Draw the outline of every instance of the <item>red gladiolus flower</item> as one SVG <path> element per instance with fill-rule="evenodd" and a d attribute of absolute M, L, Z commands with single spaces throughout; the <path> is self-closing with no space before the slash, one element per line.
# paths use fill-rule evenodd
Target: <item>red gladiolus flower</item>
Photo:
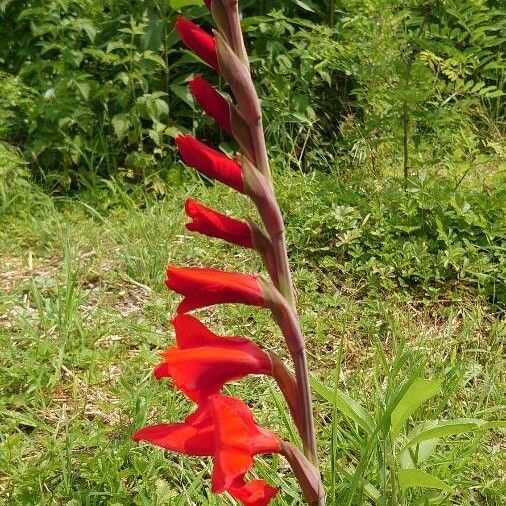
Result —
<path fill-rule="evenodd" d="M 176 23 L 176 29 L 182 41 L 187 47 L 198 55 L 201 59 L 207 63 L 217 71 L 219 71 L 219 67 L 216 48 L 216 43 L 214 37 L 210 35 L 198 26 L 182 16 L 178 16 Z"/>
<path fill-rule="evenodd" d="M 235 498 L 241 501 L 244 506 L 267 506 L 272 498 L 274 498 L 278 492 L 278 489 L 270 486 L 263 480 L 254 480 L 244 484 L 242 487 L 232 487 L 228 492 Z"/>
<path fill-rule="evenodd" d="M 171 377 L 178 388 L 191 399 L 197 403 L 202 402 L 206 397 L 218 393 L 226 383 L 243 377 L 249 374 L 265 374 L 272 375 L 273 371 L 272 363 L 268 354 L 247 339 L 238 337 L 221 337 L 213 333 L 197 319 L 187 315 L 179 315 L 173 321 L 176 333 L 177 347 L 170 348 L 162 354 L 166 361 L 155 368 L 154 373 L 156 378 Z"/>
<path fill-rule="evenodd" d="M 185 297 L 178 307 L 177 312 L 181 314 L 200 308 L 223 303 L 239 303 L 256 306 L 263 306 L 265 302 L 257 276 L 203 268 L 180 268 L 168 265 L 166 273 L 166 287 Z"/>
<path fill-rule="evenodd" d="M 193 95 L 206 114 L 207 114 L 215 120 L 218 125 L 228 133 L 232 135 L 230 102 L 217 91 L 206 81 L 200 76 L 196 76 L 189 82 L 189 87 Z"/>
<path fill-rule="evenodd" d="M 257 425 L 248 406 L 238 399 L 221 395 L 212 395 L 203 403 L 182 423 L 156 425 L 139 430 L 133 436 L 134 441 L 146 441 L 166 449 L 189 455 L 213 457 L 212 490 L 217 493 L 231 490 L 242 502 L 247 505 L 259 505 L 268 503 L 253 503 L 251 497 L 261 494 L 261 486 L 257 484 L 245 484 L 244 476 L 252 468 L 254 456 L 258 454 L 280 452 L 281 443 L 278 437 L 271 432 Z"/>
<path fill-rule="evenodd" d="M 219 181 L 244 194 L 244 185 L 242 171 L 240 164 L 236 161 L 202 143 L 190 135 L 179 135 L 176 140 L 177 145 L 184 162 L 208 177 Z"/>
<path fill-rule="evenodd" d="M 204 206 L 192 199 L 188 199 L 185 204 L 186 215 L 194 221 L 186 224 L 186 228 L 191 231 L 199 232 L 210 237 L 218 238 L 237 245 L 248 248 L 254 249 L 251 226 L 246 222 L 237 220 L 224 215 Z"/>

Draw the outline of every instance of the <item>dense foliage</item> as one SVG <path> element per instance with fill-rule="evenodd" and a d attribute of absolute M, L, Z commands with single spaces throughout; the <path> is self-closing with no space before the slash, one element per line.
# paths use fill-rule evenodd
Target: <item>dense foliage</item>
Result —
<path fill-rule="evenodd" d="M 265 107 L 272 151 L 295 166 L 327 170 L 335 164 L 350 162 L 370 166 L 377 174 L 389 166 L 405 167 L 407 174 L 427 164 L 450 166 L 459 176 L 486 155 L 502 156 L 501 134 L 504 130 L 504 34 L 506 18 L 498 3 L 490 0 L 444 0 L 399 2 L 390 0 L 312 2 L 308 0 L 265 2 L 244 1 L 244 26 L 248 33 Z M 0 137 L 22 149 L 34 172 L 60 188 L 91 184 L 99 177 L 121 174 L 139 179 L 155 172 L 164 174 L 174 163 L 169 139 L 177 130 L 198 128 L 205 133 L 207 122 L 188 113 L 191 101 L 184 83 L 199 69 L 190 53 L 181 54 L 172 25 L 180 6 L 188 6 L 192 18 L 208 16 L 198 0 L 109 1 L 41 0 L 3 0 L 0 4 L 0 68 L 3 92 L 0 101 Z"/>

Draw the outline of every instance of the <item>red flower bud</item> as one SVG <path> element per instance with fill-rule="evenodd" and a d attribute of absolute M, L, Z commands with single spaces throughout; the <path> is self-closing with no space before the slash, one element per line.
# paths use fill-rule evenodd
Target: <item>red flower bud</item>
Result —
<path fill-rule="evenodd" d="M 218 92 L 206 81 L 201 76 L 197 76 L 189 83 L 189 87 L 193 95 L 204 111 L 207 114 L 215 120 L 218 125 L 228 133 L 232 135 L 230 102 Z"/>
<path fill-rule="evenodd" d="M 182 16 L 178 16 L 176 23 L 176 29 L 182 41 L 188 48 L 194 52 L 204 61 L 212 67 L 218 72 L 219 68 L 216 49 L 216 45 L 214 37 L 210 35 L 198 26 Z"/>
<path fill-rule="evenodd" d="M 191 231 L 199 232 L 210 237 L 218 238 L 240 246 L 253 249 L 254 247 L 253 243 L 251 226 L 246 222 L 237 220 L 224 215 L 204 206 L 192 199 L 188 199 L 185 204 L 186 215 L 194 221 L 186 224 L 186 228 Z"/>
<path fill-rule="evenodd" d="M 239 303 L 257 306 L 264 306 L 265 301 L 257 276 L 202 268 L 180 268 L 168 265 L 166 273 L 166 287 L 184 296 L 183 300 L 176 311 L 181 314 L 200 308 L 223 303 Z"/>
<path fill-rule="evenodd" d="M 217 151 L 202 143 L 190 135 L 179 135 L 176 140 L 177 145 L 184 162 L 208 177 L 219 181 L 242 193 L 244 192 L 244 186 L 241 166 L 238 162 Z"/>
<path fill-rule="evenodd" d="M 244 506 L 267 506 L 272 498 L 274 498 L 278 492 L 277 488 L 272 487 L 262 480 L 253 480 L 240 487 L 232 487 L 228 492 L 235 498 L 241 501 Z"/>
<path fill-rule="evenodd" d="M 248 406 L 238 399 L 221 395 L 212 395 L 181 423 L 154 425 L 137 431 L 133 436 L 134 441 L 146 441 L 166 449 L 189 455 L 213 457 L 212 490 L 217 493 L 230 490 L 242 500 L 243 504 L 259 506 L 269 502 L 252 502 L 251 496 L 260 495 L 263 487 L 265 497 L 269 494 L 267 487 L 253 482 L 245 485 L 244 476 L 252 468 L 254 456 L 258 454 L 280 452 L 281 442 L 275 434 L 257 425 Z"/>
<path fill-rule="evenodd" d="M 170 348 L 163 353 L 165 361 L 154 369 L 155 378 L 171 377 L 178 388 L 193 401 L 199 403 L 211 395 L 218 393 L 226 383 L 243 377 L 250 374 L 265 374 L 272 375 L 273 368 L 270 356 L 260 348 L 245 338 L 235 337 L 221 337 L 213 333 L 197 319 L 188 315 L 179 315 L 172 321 L 176 332 L 177 347 Z"/>

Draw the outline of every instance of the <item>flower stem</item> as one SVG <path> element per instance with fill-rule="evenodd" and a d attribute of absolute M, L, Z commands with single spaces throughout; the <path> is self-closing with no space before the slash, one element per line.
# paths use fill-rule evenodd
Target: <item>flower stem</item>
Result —
<path fill-rule="evenodd" d="M 263 218 L 268 217 L 271 223 L 264 223 L 272 241 L 272 249 L 276 272 L 274 282 L 281 295 L 281 304 L 273 310 L 288 345 L 294 364 L 298 392 L 300 396 L 300 431 L 302 436 L 305 455 L 318 471 L 318 463 L 307 359 L 304 340 L 297 315 L 293 283 L 290 269 L 285 237 L 285 230 L 278 203 L 274 195 L 273 186 L 261 115 L 253 117 L 243 117 L 250 130 L 254 152 L 255 164 L 259 172 L 266 178 L 269 188 L 255 203 L 259 209 Z M 247 92 L 247 100 L 250 104 L 249 111 L 260 111 L 260 102 L 252 80 L 240 22 L 237 0 L 220 0 L 227 3 L 227 14 L 231 38 L 230 44 L 238 57 L 246 61 L 248 86 L 243 88 L 243 92 Z M 318 503 L 324 505 L 324 498 Z"/>
<path fill-rule="evenodd" d="M 273 311 L 274 315 L 287 343 L 292 358 L 294 363 L 300 406 L 299 412 L 301 425 L 300 430 L 305 454 L 309 461 L 318 469 L 318 462 L 312 405 L 312 399 L 310 387 L 304 338 L 301 331 L 297 315 L 294 310 L 288 303 L 284 297 L 281 297 L 281 305 L 276 307 Z"/>

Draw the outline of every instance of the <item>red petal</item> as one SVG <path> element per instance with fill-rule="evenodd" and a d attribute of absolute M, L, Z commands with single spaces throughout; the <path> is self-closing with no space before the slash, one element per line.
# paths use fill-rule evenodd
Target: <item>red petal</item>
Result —
<path fill-rule="evenodd" d="M 231 243 L 248 248 L 254 248 L 250 224 L 229 217 L 204 206 L 192 199 L 188 199 L 185 204 L 186 215 L 194 220 L 186 225 L 187 229 L 191 231 L 196 231 L 208 236 L 222 239 Z"/>
<path fill-rule="evenodd" d="M 218 58 L 217 59 L 216 43 L 214 37 L 210 35 L 195 24 L 181 16 L 178 16 L 176 23 L 176 29 L 182 41 L 187 47 L 193 51 L 203 60 L 211 66 L 217 71 L 219 71 Z"/>
<path fill-rule="evenodd" d="M 262 453 L 272 453 L 279 452 L 281 445 L 279 438 L 272 432 L 257 425 L 250 409 L 246 404 L 239 399 L 220 395 L 214 395 L 209 398 L 209 402 L 215 416 L 217 448 L 229 445 L 236 447 L 241 447 L 248 448 L 252 455 Z"/>
<path fill-rule="evenodd" d="M 201 76 L 197 76 L 189 83 L 189 87 L 193 95 L 204 111 L 207 114 L 214 119 L 219 126 L 231 135 L 232 135 L 230 104 L 231 103 L 218 92 L 206 81 Z"/>
<path fill-rule="evenodd" d="M 248 343 L 252 345 L 248 339 L 240 337 L 222 337 L 215 334 L 196 318 L 190 315 L 184 314 L 176 316 L 172 321 L 175 331 L 177 344 L 180 349 L 191 348 L 202 346 L 222 346 L 227 343 L 236 345 Z"/>
<path fill-rule="evenodd" d="M 215 431 L 214 423 L 207 403 L 197 409 L 193 414 L 189 415 L 183 423 L 163 424 L 146 427 L 134 433 L 133 438 L 134 441 L 146 441 L 166 449 L 189 455 L 200 456 L 212 456 L 215 451 L 214 435 Z"/>
<path fill-rule="evenodd" d="M 225 184 L 244 194 L 244 185 L 241 165 L 236 161 L 202 143 L 190 135 L 181 136 L 176 137 L 176 142 L 181 155 L 185 163 L 210 178 L 215 179 Z"/>
<path fill-rule="evenodd" d="M 214 461 L 212 476 L 212 491 L 216 493 L 220 493 L 228 490 L 238 478 L 242 479 L 246 472 L 250 470 L 253 464 L 253 458 L 250 452 L 245 449 L 235 448 L 230 447 L 222 450 L 217 450 Z"/>
<path fill-rule="evenodd" d="M 225 303 L 240 303 L 257 306 L 264 306 L 264 300 L 262 292 L 256 276 L 234 273 L 202 268 L 179 268 L 172 266 L 167 266 L 166 286 L 170 289 L 185 297 L 178 308 L 179 315 L 202 307 Z"/>
<path fill-rule="evenodd" d="M 271 486 L 263 480 L 253 480 L 239 487 L 231 487 L 228 491 L 233 497 L 241 501 L 244 506 L 267 506 L 271 500 L 277 495 L 278 489 Z"/>
<path fill-rule="evenodd" d="M 253 464 L 253 456 L 260 453 L 266 453 L 279 452 L 281 445 L 277 436 L 257 425 L 248 406 L 238 399 L 219 395 L 209 396 L 209 401 L 213 414 L 215 422 L 216 455 L 214 461 L 212 490 L 216 492 L 227 490 L 243 480 L 245 474 Z"/>

